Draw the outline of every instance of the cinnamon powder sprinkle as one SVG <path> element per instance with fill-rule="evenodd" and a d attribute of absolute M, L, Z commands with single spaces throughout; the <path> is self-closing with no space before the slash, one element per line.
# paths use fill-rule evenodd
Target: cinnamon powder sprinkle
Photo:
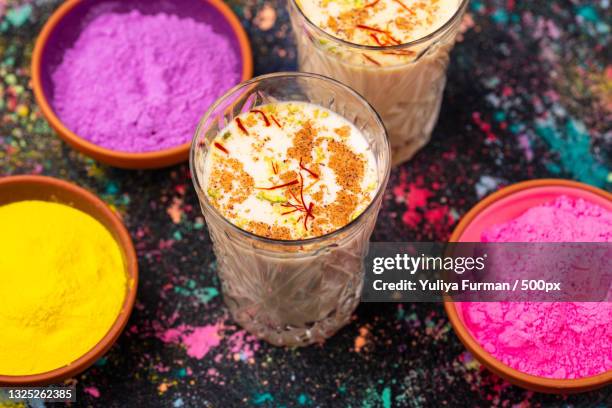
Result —
<path fill-rule="evenodd" d="M 256 235 L 272 239 L 283 240 L 291 240 L 292 238 L 291 232 L 289 228 L 282 226 L 271 225 L 261 222 L 250 221 L 246 226 L 246 230 Z"/>
<path fill-rule="evenodd" d="M 357 206 L 357 202 L 355 194 L 342 190 L 338 192 L 335 202 L 325 206 L 323 210 L 325 215 L 336 228 L 340 228 L 348 224 L 351 220 L 351 216 Z"/>
<path fill-rule="evenodd" d="M 208 187 L 209 191 L 218 191 L 229 197 L 225 206 L 221 205 L 220 201 L 217 197 L 211 196 L 213 205 L 222 211 L 226 209 L 232 210 L 234 205 L 242 203 L 252 194 L 254 187 L 254 180 L 248 173 L 244 171 L 242 163 L 234 158 L 222 159 L 218 160 L 219 166 L 214 169 L 209 177 L 209 182 Z"/>
<path fill-rule="evenodd" d="M 343 138 L 347 138 L 349 137 L 351 132 L 351 128 L 347 125 L 339 128 L 334 129 L 334 132 L 338 135 Z"/>
<path fill-rule="evenodd" d="M 311 231 L 314 236 L 320 236 L 325 234 L 328 229 L 329 221 L 328 219 L 324 218 L 317 218 L 312 222 L 311 227 Z"/>
<path fill-rule="evenodd" d="M 321 202 L 323 198 L 323 191 L 324 190 L 320 189 L 318 191 L 313 194 L 311 194 L 312 199 L 317 202 Z"/>
<path fill-rule="evenodd" d="M 298 161 L 302 160 L 306 163 L 311 162 L 312 151 L 314 146 L 314 140 L 317 133 L 316 129 L 313 126 L 311 121 L 307 121 L 299 131 L 295 135 L 293 139 L 293 146 L 287 149 L 287 156 Z"/>
<path fill-rule="evenodd" d="M 280 180 L 284 182 L 288 182 L 292 180 L 296 180 L 298 177 L 298 173 L 295 171 L 291 170 L 283 173 L 279 175 Z M 284 190 L 286 199 L 290 199 L 292 197 L 291 194 L 299 194 L 300 187 L 299 186 L 297 182 L 296 184 L 290 186 Z"/>
<path fill-rule="evenodd" d="M 364 176 L 366 163 L 362 156 L 355 153 L 346 146 L 346 144 L 333 140 L 328 141 L 328 149 L 331 154 L 329 162 L 329 167 L 335 172 L 337 183 L 344 188 L 354 193 L 361 193 L 361 183 Z"/>

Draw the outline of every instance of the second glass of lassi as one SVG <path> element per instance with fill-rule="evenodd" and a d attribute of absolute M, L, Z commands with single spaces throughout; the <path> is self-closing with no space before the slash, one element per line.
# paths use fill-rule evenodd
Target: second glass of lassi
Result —
<path fill-rule="evenodd" d="M 380 114 L 389 133 L 393 164 L 398 164 L 409 159 L 428 142 L 439 115 L 449 58 L 468 0 L 289 0 L 289 11 L 297 42 L 299 67 L 300 71 L 318 73 L 335 79 L 350 86 L 366 98 Z"/>
<path fill-rule="evenodd" d="M 263 76 L 242 84 L 230 91 L 212 106 L 202 119 L 192 146 L 190 162 L 195 185 L 218 261 L 224 299 L 235 320 L 249 331 L 276 345 L 305 345 L 326 339 L 347 323 L 360 300 L 364 271 L 364 260 L 390 171 L 390 150 L 382 121 L 368 103 L 351 89 L 335 81 L 314 74 L 283 73 Z"/>

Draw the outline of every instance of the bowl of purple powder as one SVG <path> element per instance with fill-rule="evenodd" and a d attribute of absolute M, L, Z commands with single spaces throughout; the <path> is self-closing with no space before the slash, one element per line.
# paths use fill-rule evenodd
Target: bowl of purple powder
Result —
<path fill-rule="evenodd" d="M 456 334 L 471 353 L 488 369 L 512 383 L 534 391 L 553 393 L 570 393 L 586 391 L 612 384 L 612 288 L 608 288 L 608 296 L 602 302 L 539 302 L 535 301 L 473 302 L 445 302 L 445 308 Z M 544 179 L 518 183 L 500 190 L 484 199 L 465 215 L 450 238 L 450 242 L 567 243 L 612 243 L 612 194 L 594 187 L 568 180 Z"/>
<path fill-rule="evenodd" d="M 81 152 L 103 163 L 124 168 L 155 168 L 168 166 L 187 160 L 191 141 L 201 116 L 216 99 L 237 84 L 252 77 L 252 54 L 247 36 L 235 14 L 220 0 L 132 0 L 128 2 L 116 0 L 69 0 L 59 7 L 46 24 L 38 37 L 32 58 L 32 80 L 35 97 L 44 116 L 62 139 Z"/>

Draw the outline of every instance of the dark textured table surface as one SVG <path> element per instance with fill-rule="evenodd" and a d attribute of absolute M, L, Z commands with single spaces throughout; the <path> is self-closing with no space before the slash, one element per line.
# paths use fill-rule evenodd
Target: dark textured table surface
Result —
<path fill-rule="evenodd" d="M 219 294 L 215 260 L 185 165 L 157 171 L 124 171 L 104 166 L 80 155 L 59 140 L 49 128 L 34 103 L 29 85 L 29 61 L 36 35 L 58 1 L 0 1 L 0 175 L 31 173 L 59 176 L 96 192 L 118 212 L 129 228 L 138 251 L 141 280 L 137 304 L 127 329 L 110 352 L 86 372 L 70 381 L 78 386 L 78 406 L 123 407 L 232 407 L 246 405 L 265 407 L 322 406 L 327 407 L 455 406 L 612 406 L 612 387 L 581 395 L 565 397 L 537 394 L 514 387 L 482 368 L 457 340 L 440 304 L 361 304 L 352 323 L 323 345 L 299 349 L 275 348 L 255 340 L 232 322 Z M 552 1 L 473 0 L 465 19 L 461 39 L 454 50 L 442 112 L 432 142 L 412 161 L 393 171 L 373 240 L 384 241 L 445 240 L 460 217 L 483 196 L 505 185 L 525 179 L 552 177 L 572 178 L 610 190 L 612 185 L 612 69 L 609 1 Z M 295 51 L 283 2 L 250 0 L 231 3 L 252 38 L 256 74 L 295 69 Z M 169 333 L 200 333 L 176 341 Z"/>

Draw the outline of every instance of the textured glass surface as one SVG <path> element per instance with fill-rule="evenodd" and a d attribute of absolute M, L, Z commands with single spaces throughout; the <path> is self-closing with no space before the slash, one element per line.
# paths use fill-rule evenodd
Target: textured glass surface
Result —
<path fill-rule="evenodd" d="M 362 57 L 365 56 L 377 61 L 390 49 L 354 45 L 335 39 L 310 23 L 292 0 L 289 4 L 289 12 L 296 37 L 299 71 L 316 73 L 333 78 L 351 87 L 365 97 L 381 116 L 388 132 L 392 151 L 392 161 L 395 165 L 410 159 L 414 154 L 430 140 L 432 131 L 438 119 L 446 78 L 446 72 L 449 62 L 449 54 L 452 49 L 467 2 L 462 0 L 458 13 L 448 24 L 436 33 L 414 43 L 393 47 L 394 52 L 406 52 L 413 56 L 408 59 L 397 59 L 397 64 L 377 66 Z"/>
<path fill-rule="evenodd" d="M 214 246 L 225 301 L 234 319 L 248 331 L 276 345 L 305 345 L 324 340 L 345 325 L 359 302 L 364 276 L 364 258 L 367 252 L 369 239 L 374 227 L 389 174 L 390 154 L 384 127 L 374 110 L 360 97 L 350 89 L 338 83 L 319 76 L 295 73 L 264 76 L 235 88 L 213 106 L 202 120 L 192 146 L 191 167 L 202 208 Z M 371 204 L 359 217 L 343 228 L 325 236 L 302 241 L 276 241 L 255 236 L 231 224 L 219 214 L 209 202 L 201 187 L 203 167 L 211 140 L 236 116 L 257 106 L 277 101 L 299 101 L 315 103 L 342 115 L 354 123 L 368 140 L 377 162 L 379 187 Z"/>

